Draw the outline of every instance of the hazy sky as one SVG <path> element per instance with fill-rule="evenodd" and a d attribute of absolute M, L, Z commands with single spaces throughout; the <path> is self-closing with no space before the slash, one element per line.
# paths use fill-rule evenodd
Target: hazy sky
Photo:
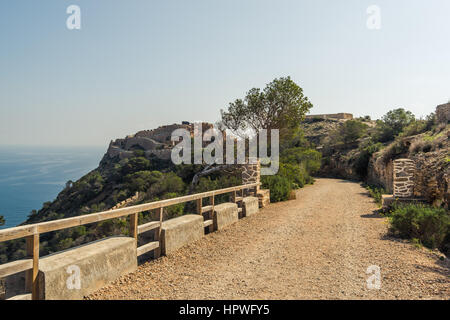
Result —
<path fill-rule="evenodd" d="M 220 119 L 219 109 L 226 108 L 230 101 L 242 97 L 251 87 L 262 87 L 276 77 L 290 75 L 303 89 L 314 105 L 312 113 L 350 112 L 356 116 L 367 115 L 378 118 L 392 108 L 405 107 L 418 116 L 429 114 L 438 104 L 445 103 L 450 99 L 450 0 L 276 0 L 193 0 L 165 1 L 59 0 L 33 1 L 14 0 L 0 2 L 0 144 L 49 145 L 106 145 L 109 141 L 138 131 L 176 122 L 201 120 L 213 122 Z M 81 7 L 81 30 L 68 30 L 66 26 L 66 9 L 71 3 Z M 381 30 L 367 29 L 367 7 L 377 5 L 381 10 Z"/>

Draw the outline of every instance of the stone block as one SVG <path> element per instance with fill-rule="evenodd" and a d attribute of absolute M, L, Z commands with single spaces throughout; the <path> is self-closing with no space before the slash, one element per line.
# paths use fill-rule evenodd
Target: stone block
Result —
<path fill-rule="evenodd" d="M 111 237 L 70 249 L 41 258 L 39 262 L 38 285 L 39 283 L 39 299 L 52 300 L 79 300 L 99 289 L 121 276 L 134 271 L 137 269 L 137 265 L 136 242 L 134 238 L 126 237 Z"/>
<path fill-rule="evenodd" d="M 238 221 L 239 219 L 238 207 L 236 203 L 223 203 L 216 206 L 214 206 L 213 219 L 214 230 L 220 230 L 229 225 L 234 223 Z"/>
<path fill-rule="evenodd" d="M 262 208 L 266 207 L 269 203 L 270 205 L 270 190 L 268 189 L 261 189 L 257 192 L 257 196 L 259 200 L 259 207 Z"/>
<path fill-rule="evenodd" d="M 291 192 L 290 192 L 288 200 L 295 200 L 296 198 L 296 190 L 291 190 Z"/>
<path fill-rule="evenodd" d="M 256 213 L 259 211 L 259 201 L 257 197 L 244 197 L 242 201 L 243 216 L 246 217 Z"/>
<path fill-rule="evenodd" d="M 165 221 L 162 223 L 161 232 L 161 252 L 165 255 L 172 253 L 183 246 L 198 240 L 204 236 L 204 232 L 203 217 L 200 215 L 187 214 L 182 216 Z"/>

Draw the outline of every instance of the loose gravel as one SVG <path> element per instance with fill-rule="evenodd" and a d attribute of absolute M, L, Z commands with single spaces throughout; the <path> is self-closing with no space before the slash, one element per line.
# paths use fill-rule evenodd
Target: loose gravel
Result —
<path fill-rule="evenodd" d="M 91 299 L 450 299 L 450 262 L 436 251 L 416 247 L 406 241 L 389 237 L 387 219 L 376 213 L 377 205 L 369 198 L 365 189 L 356 183 L 334 179 L 317 179 L 315 184 L 296 191 L 298 199 L 270 205 L 252 216 L 245 218 L 221 231 L 206 235 L 203 239 L 182 248 L 173 254 L 141 265 L 136 272 L 124 276 L 86 298 Z M 373 269 L 370 274 L 365 273 L 370 266 L 380 267 L 380 287 L 376 288 L 377 282 L 370 282 L 376 287 L 368 288 L 367 279 L 375 277 Z"/>

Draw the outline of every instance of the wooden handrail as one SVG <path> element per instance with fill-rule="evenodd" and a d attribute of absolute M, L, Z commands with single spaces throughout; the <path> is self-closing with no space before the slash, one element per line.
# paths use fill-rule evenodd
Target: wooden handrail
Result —
<path fill-rule="evenodd" d="M 69 228 L 121 217 L 154 209 L 162 208 L 186 202 L 191 201 L 244 189 L 248 189 L 259 186 L 261 183 L 253 183 L 211 191 L 190 195 L 148 203 L 103 212 L 87 214 L 79 216 L 27 225 L 0 230 L 0 242 L 26 237 L 36 234 L 40 234 Z"/>
<path fill-rule="evenodd" d="M 197 201 L 197 213 L 202 215 L 202 198 L 210 198 L 212 210 L 214 207 L 214 196 L 227 193 L 232 192 L 233 202 L 236 198 L 236 191 L 254 188 L 258 189 L 261 183 L 253 183 L 211 191 L 153 202 L 117 209 L 62 219 L 16 227 L 0 230 L 0 242 L 22 238 L 27 238 L 27 252 L 29 259 L 23 260 L 17 262 L 0 265 L 0 275 L 6 275 L 15 272 L 28 270 L 26 285 L 28 290 L 32 292 L 32 299 L 38 299 L 38 284 L 37 277 L 39 265 L 39 235 L 45 233 L 98 222 L 123 217 L 131 216 L 130 221 L 130 235 L 137 240 L 139 233 L 158 228 L 156 235 L 155 241 L 138 248 L 138 256 L 152 250 L 157 250 L 155 257 L 158 257 L 160 253 L 160 238 L 162 222 L 162 208 L 190 201 Z M 159 222 L 154 224 L 146 224 L 139 227 L 137 219 L 140 212 L 148 211 L 155 209 L 159 209 Z"/>

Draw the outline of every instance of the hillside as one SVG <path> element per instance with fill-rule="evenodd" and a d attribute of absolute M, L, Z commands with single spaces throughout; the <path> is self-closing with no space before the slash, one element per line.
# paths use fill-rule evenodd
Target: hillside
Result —
<path fill-rule="evenodd" d="M 416 162 L 417 185 L 415 189 L 416 196 L 424 198 L 431 203 L 448 208 L 449 198 L 448 188 L 450 151 L 449 146 L 450 125 L 448 124 L 448 103 L 446 107 L 447 113 L 443 115 L 442 106 L 438 106 L 436 114 L 432 114 L 425 120 L 412 120 L 404 126 L 398 134 L 388 135 L 385 123 L 380 120 L 374 121 L 364 118 L 353 120 L 308 119 L 302 125 L 307 139 L 316 145 L 317 149 L 321 151 L 323 156 L 322 165 L 318 175 L 326 177 L 336 177 L 365 182 L 370 185 L 384 189 L 387 193 L 392 192 L 392 161 L 401 158 L 410 158 Z M 347 135 L 349 140 L 344 141 Z"/>
<path fill-rule="evenodd" d="M 187 194 L 194 174 L 202 169 L 202 165 L 180 165 L 176 166 L 169 160 L 171 151 L 170 134 L 175 128 L 184 128 L 192 131 L 192 125 L 185 123 L 159 127 L 153 130 L 143 131 L 111 142 L 98 167 L 76 181 L 68 181 L 65 188 L 59 193 L 55 200 L 45 202 L 40 210 L 33 210 L 26 221 L 21 225 L 59 219 L 108 210 L 115 208 L 180 196 Z M 42 235 L 41 240 L 41 254 L 44 255 L 69 248 L 101 238 L 107 235 L 124 234 L 128 232 L 126 219 L 116 219 L 86 226 L 82 226 Z M 192 192 L 199 192 L 241 184 L 239 172 L 231 171 L 212 174 L 207 177 L 202 177 Z M 20 259 L 25 256 L 24 239 L 0 244 L 0 264 L 7 261 Z M 165 219 L 194 211 L 194 204 L 185 204 L 165 208 L 164 215 Z M 152 213 L 142 213 L 139 218 L 141 223 L 152 219 Z M 211 127 L 211 124 L 203 124 L 204 128 Z M 220 197 L 216 200 L 220 203 Z"/>

